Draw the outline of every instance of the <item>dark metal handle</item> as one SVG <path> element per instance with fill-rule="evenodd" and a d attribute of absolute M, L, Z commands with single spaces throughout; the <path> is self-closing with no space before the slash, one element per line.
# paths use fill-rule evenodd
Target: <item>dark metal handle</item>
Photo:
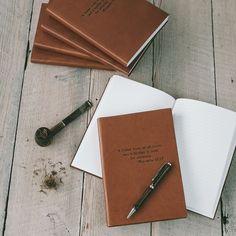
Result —
<path fill-rule="evenodd" d="M 168 163 L 164 164 L 157 173 L 155 177 L 152 179 L 152 183 L 154 186 L 155 187 L 157 186 L 162 179 L 170 169 L 171 169 L 172 165 L 169 161 Z"/>
<path fill-rule="evenodd" d="M 155 177 L 152 180 L 152 182 L 146 189 L 139 200 L 135 203 L 134 207 L 137 211 L 141 206 L 146 200 L 150 195 L 157 187 L 164 177 L 169 171 L 171 169 L 172 165 L 169 161 L 168 163 L 164 164 L 157 173 Z"/>
<path fill-rule="evenodd" d="M 63 122 L 59 122 L 59 123 L 50 129 L 50 131 L 51 131 L 53 136 L 54 136 L 59 132 L 66 126 Z"/>
<path fill-rule="evenodd" d="M 76 110 L 73 112 L 62 121 L 65 125 L 65 126 L 72 122 L 72 121 L 78 117 L 93 106 L 92 102 L 88 100 L 89 101 L 87 101 Z"/>
<path fill-rule="evenodd" d="M 42 127 L 37 130 L 35 134 L 35 140 L 38 145 L 43 146 L 47 146 L 52 142 L 53 136 L 54 136 L 63 129 L 63 128 L 74 120 L 81 115 L 86 111 L 93 106 L 92 102 L 91 101 L 87 101 L 82 105 L 79 108 L 73 112 L 63 120 L 54 126 L 53 128 L 49 129 L 46 127 Z"/>
<path fill-rule="evenodd" d="M 139 200 L 138 200 L 134 206 L 134 207 L 137 211 L 142 205 L 145 201 L 150 195 L 153 190 L 154 189 L 150 188 L 150 186 L 147 188 L 146 189 Z"/>

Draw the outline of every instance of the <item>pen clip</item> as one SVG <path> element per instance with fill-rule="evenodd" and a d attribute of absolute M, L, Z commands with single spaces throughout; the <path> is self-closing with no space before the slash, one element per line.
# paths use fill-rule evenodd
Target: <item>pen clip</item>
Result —
<path fill-rule="evenodd" d="M 159 170 L 156 175 L 152 178 L 152 182 L 156 182 L 156 180 L 160 178 L 164 173 L 165 175 L 165 172 L 169 170 L 170 167 L 171 169 L 172 164 L 169 162 L 168 162 L 164 164 Z"/>

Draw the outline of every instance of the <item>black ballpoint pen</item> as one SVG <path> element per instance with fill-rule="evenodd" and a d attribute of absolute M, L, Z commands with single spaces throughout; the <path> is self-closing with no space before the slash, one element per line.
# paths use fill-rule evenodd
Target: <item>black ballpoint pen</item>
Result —
<path fill-rule="evenodd" d="M 155 176 L 156 177 L 152 178 L 152 182 L 151 183 L 144 192 L 140 199 L 136 202 L 131 210 L 128 215 L 127 218 L 128 220 L 135 212 L 139 211 L 138 210 L 146 200 L 149 196 L 157 187 L 166 174 L 168 173 L 172 166 L 170 162 L 167 162 L 167 163 L 163 165 Z"/>

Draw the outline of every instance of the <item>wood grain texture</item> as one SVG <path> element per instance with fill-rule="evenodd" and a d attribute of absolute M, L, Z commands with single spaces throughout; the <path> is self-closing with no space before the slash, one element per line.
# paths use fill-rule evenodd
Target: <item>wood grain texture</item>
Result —
<path fill-rule="evenodd" d="M 116 227 L 110 227 L 110 228 L 106 226 L 104 196 L 102 179 L 86 174 L 85 175 L 83 202 L 81 225 L 81 236 L 100 235 L 110 235 L 114 236 L 123 235 L 131 236 L 132 235 L 137 236 L 141 236 L 150 235 L 150 223 L 136 225 Z M 153 50 L 152 45 L 147 51 L 129 78 L 149 85 L 152 85 L 152 72 Z M 114 74 L 107 72 L 106 73 L 94 70 L 91 75 L 90 98 L 98 104 L 99 101 L 110 77 Z M 95 109 L 93 109 L 92 112 L 93 113 Z M 91 119 L 92 115 L 91 113 L 90 117 Z"/>
<path fill-rule="evenodd" d="M 178 1 L 170 0 L 162 0 L 161 8 L 167 11 L 170 15 L 169 21 L 160 34 L 155 45 L 155 55 L 154 71 L 155 85 L 166 92 L 177 98 L 184 97 L 198 99 L 211 103 L 215 103 L 214 69 L 213 60 L 212 31 L 211 16 L 211 6 L 210 1 L 201 0 L 196 2 L 192 0 L 182 0 Z"/>
<path fill-rule="evenodd" d="M 235 44 L 236 40 L 236 17 L 235 12 L 236 6 L 236 2 L 232 0 L 230 1 L 225 1 L 213 0 L 213 19 L 215 59 L 216 73 L 216 83 L 217 105 L 236 111 L 236 46 Z M 222 196 L 222 220 L 223 234 L 228 236 L 235 235 L 236 231 L 236 186 L 235 188 L 236 178 L 235 174 L 236 170 L 236 153 L 235 153 L 229 172 L 225 185 Z"/>
<path fill-rule="evenodd" d="M 87 116 L 86 114 L 68 126 L 55 137 L 54 141 L 50 146 L 43 148 L 38 146 L 34 140 L 34 134 L 37 128 L 42 126 L 51 127 L 58 122 L 88 99 L 90 78 L 90 70 L 32 64 L 28 59 L 23 88 L 15 152 L 11 185 L 10 191 L 5 234 L 10 236 L 15 235 L 79 235 L 81 199 L 83 178 L 82 173 L 70 167 L 70 164 L 80 141 L 86 129 L 87 123 Z M 35 1 L 34 6 L 34 12 L 30 37 L 30 49 L 32 49 L 32 44 L 39 13 L 41 1 Z"/>
<path fill-rule="evenodd" d="M 236 44 L 235 46 L 236 38 L 236 14 L 235 16 L 236 2 L 234 1 L 225 1 L 213 0 L 213 11 L 214 33 L 215 62 L 216 68 L 216 79 L 217 101 L 218 105 L 236 111 L 236 62 Z"/>
<path fill-rule="evenodd" d="M 211 2 L 203 0 L 197 1 L 182 0 L 178 1 L 170 0 L 162 0 L 161 8 L 167 11 L 170 15 L 170 19 L 166 26 L 159 35 L 155 42 L 154 59 L 154 86 L 164 91 L 177 98 L 181 97 L 197 99 L 211 103 L 215 103 L 215 89 L 214 66 L 212 34 Z M 216 215 L 215 220 L 212 220 L 194 213 L 189 212 L 187 219 L 181 220 L 160 222 L 153 224 L 153 235 L 215 235 L 221 235 L 221 213 L 219 208 Z"/>
<path fill-rule="evenodd" d="M 89 174 L 85 174 L 82 215 L 81 222 L 81 236 L 100 235 L 107 235 L 118 236 L 125 235 L 130 236 L 132 235 L 137 236 L 141 236 L 150 235 L 151 231 L 151 223 L 126 226 L 114 227 L 110 227 L 110 228 L 106 226 L 105 205 L 103 186 L 102 180 Z M 149 48 L 137 66 L 134 70 L 129 78 L 136 81 L 152 86 L 153 57 L 153 44 L 151 44 Z M 97 106 L 101 97 L 110 78 L 114 73 L 110 72 L 104 72 L 93 70 L 91 75 L 90 98 L 94 101 L 96 101 L 96 106 Z M 96 107 L 91 110 L 90 119 L 91 119 Z"/>
<path fill-rule="evenodd" d="M 2 233 L 6 208 L 7 212 L 5 228 L 5 235 L 9 236 L 22 235 L 78 235 L 82 236 L 111 235 L 135 235 L 171 236 L 186 235 L 224 235 L 228 236 L 235 235 L 236 229 L 236 194 L 235 181 L 236 161 L 233 160 L 222 196 L 222 203 L 218 208 L 215 220 L 211 220 L 205 217 L 190 212 L 187 219 L 110 228 L 106 226 L 104 201 L 102 180 L 70 167 L 70 164 L 109 79 L 115 73 L 105 71 L 30 64 L 29 58 L 25 68 L 25 63 L 32 7 L 32 0 L 19 1 L 12 0 L 6 1 L 0 0 L 0 140 L 0 233 Z M 233 0 L 222 1 L 218 0 L 201 0 L 197 1 L 189 0 L 158 0 L 154 2 L 171 15 L 169 21 L 150 47 L 129 78 L 161 89 L 177 98 L 182 97 L 194 98 L 219 105 L 236 111 L 236 45 L 236 18 L 235 14 L 236 4 Z M 71 124 L 57 136 L 51 146 L 44 148 L 38 147 L 34 140 L 34 132 L 41 126 L 51 127 L 89 98 L 93 101 L 94 107 L 88 114 Z M 31 49 L 42 0 L 34 0 L 33 15 L 29 41 L 29 53 Z M 13 154 L 14 158 L 8 204 L 5 209 L 7 199 Z M 14 142 L 17 128 L 16 143 Z M 52 179 L 56 182 L 47 182 Z"/>
<path fill-rule="evenodd" d="M 8 191 L 14 147 L 15 138 L 18 116 L 19 105 L 20 101 L 24 70 L 24 60 L 26 56 L 27 43 L 28 39 L 28 32 L 30 21 L 30 17 L 32 5 L 32 0 L 18 1 L 8 1 L 0 0 L 0 176 L 0 185 L 1 189 L 0 194 L 0 234 L 1 234 L 4 226 L 5 210 L 7 199 Z"/>

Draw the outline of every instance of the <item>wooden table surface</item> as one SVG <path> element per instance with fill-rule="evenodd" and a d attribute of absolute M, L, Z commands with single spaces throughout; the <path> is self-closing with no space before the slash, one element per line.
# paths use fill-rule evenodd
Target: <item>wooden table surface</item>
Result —
<path fill-rule="evenodd" d="M 42 0 L 0 0 L 0 191 L 0 232 L 7 236 L 24 235 L 80 235 L 84 236 L 101 235 L 129 235 L 139 236 L 160 235 L 168 236 L 201 235 L 213 236 L 224 235 L 236 235 L 236 161 L 234 157 L 216 215 L 214 220 L 189 212 L 188 219 L 143 224 L 121 227 L 110 228 L 106 227 L 102 180 L 78 170 L 71 168 L 70 164 L 109 79 L 115 72 L 34 64 L 30 63 L 30 56 L 41 4 Z M 154 41 L 129 78 L 160 89 L 177 98 L 184 97 L 197 99 L 221 106 L 236 111 L 236 0 L 159 0 L 154 3 L 168 12 L 171 16 L 168 23 Z M 35 145 L 34 134 L 37 128 L 42 126 L 51 127 L 89 98 L 94 102 L 95 106 L 91 111 L 74 122 L 57 136 L 51 146 L 44 148 Z M 45 185 L 45 181 L 51 173 L 55 174 L 56 185 L 49 188 Z"/>

